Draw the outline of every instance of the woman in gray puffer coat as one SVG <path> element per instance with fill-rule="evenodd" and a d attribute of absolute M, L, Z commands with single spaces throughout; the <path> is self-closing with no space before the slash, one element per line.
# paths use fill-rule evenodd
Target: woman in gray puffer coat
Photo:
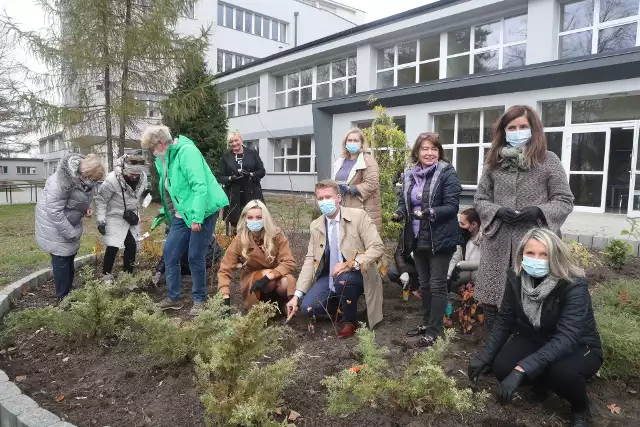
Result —
<path fill-rule="evenodd" d="M 515 253 L 525 233 L 534 227 L 547 227 L 560 236 L 561 226 L 572 211 L 574 198 L 569 185 L 567 175 L 558 157 L 552 152 L 548 151 L 543 126 L 536 112 L 530 106 L 513 106 L 494 124 L 494 136 L 491 149 L 487 154 L 484 171 L 475 196 L 475 207 L 480 216 L 483 230 L 483 240 L 481 246 L 481 259 L 474 296 L 484 307 L 486 325 L 490 328 L 501 301 L 508 271 L 512 268 Z"/>
<path fill-rule="evenodd" d="M 57 297 L 60 301 L 71 291 L 74 274 L 74 263 L 75 257 L 80 247 L 80 241 L 83 230 L 82 218 L 92 216 L 91 202 L 92 198 L 92 191 L 96 181 L 103 180 L 105 173 L 104 168 L 95 155 L 84 155 L 70 153 L 63 157 L 59 164 L 56 172 L 47 179 L 43 193 L 37 204 L 35 214 L 35 230 L 37 242 L 41 249 L 51 254 L 52 260 L 52 267 Z"/>
<path fill-rule="evenodd" d="M 147 188 L 147 176 L 145 172 L 145 160 L 142 156 L 126 155 L 117 159 L 114 163 L 114 170 L 108 174 L 105 180 L 99 187 L 96 198 L 96 214 L 99 232 L 104 236 L 105 253 L 103 263 L 103 279 L 106 284 L 111 284 L 113 280 L 112 271 L 119 248 L 124 247 L 123 272 L 132 273 L 137 251 L 137 242 L 140 236 L 139 218 L 141 201 L 150 192 Z M 124 215 L 127 209 L 132 217 L 128 222 Z"/>

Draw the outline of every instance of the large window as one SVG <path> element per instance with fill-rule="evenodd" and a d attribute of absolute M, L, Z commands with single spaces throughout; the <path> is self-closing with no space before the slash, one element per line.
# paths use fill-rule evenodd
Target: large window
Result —
<path fill-rule="evenodd" d="M 221 72 L 226 71 L 251 63 L 257 59 L 256 58 L 241 54 L 222 50 L 218 48 L 217 53 L 217 72 Z"/>
<path fill-rule="evenodd" d="M 229 118 L 251 114 L 259 113 L 260 96 L 258 83 L 252 84 L 235 88 L 222 93 L 222 99 Z"/>
<path fill-rule="evenodd" d="M 271 141 L 273 145 L 273 158 L 274 164 L 273 171 L 276 173 L 310 173 L 315 172 L 314 149 L 311 135 L 291 138 L 275 139 Z"/>
<path fill-rule="evenodd" d="M 556 127 L 561 127 L 571 124 L 580 124 L 634 120 L 640 120 L 640 95 L 625 96 L 565 101 L 541 102 L 541 108 L 543 125 L 547 128 Z M 567 115 L 567 109 L 571 110 Z"/>
<path fill-rule="evenodd" d="M 582 56 L 601 52 L 614 51 L 634 47 L 640 44 L 638 29 L 640 17 L 640 0 L 578 0 L 561 3 L 561 12 L 559 42 L 559 58 L 566 58 Z"/>
<path fill-rule="evenodd" d="M 17 166 L 17 174 L 22 175 L 36 175 L 36 167 L 21 166 Z"/>
<path fill-rule="evenodd" d="M 221 2 L 218 2 L 218 11 L 217 15 L 218 21 L 218 25 L 266 38 L 283 43 L 287 43 L 287 29 L 288 23 L 261 15 L 254 12 Z"/>
<path fill-rule="evenodd" d="M 434 129 L 439 134 L 445 153 L 445 157 L 455 166 L 462 185 L 474 186 L 478 183 L 482 170 L 483 159 L 491 144 L 494 123 L 504 114 L 504 107 L 477 111 L 473 111 L 435 115 L 434 120 Z"/>
<path fill-rule="evenodd" d="M 407 85 L 450 77 L 457 77 L 482 72 L 526 65 L 527 15 L 519 15 L 484 24 L 450 31 L 445 35 L 446 49 L 441 49 L 441 34 L 435 34 L 416 41 L 412 41 L 385 48 L 379 50 L 377 60 L 377 88 Z M 444 62 L 445 67 L 440 66 Z"/>
<path fill-rule="evenodd" d="M 351 94 L 356 92 L 356 85 L 357 63 L 356 56 L 317 66 L 317 76 L 316 99 L 323 99 L 335 96 L 341 96 L 347 94 Z"/>
<path fill-rule="evenodd" d="M 282 108 L 308 104 L 313 100 L 313 68 L 308 68 L 302 70 L 296 71 L 283 76 L 276 77 L 276 108 Z"/>
<path fill-rule="evenodd" d="M 8 174 L 8 166 L 0 166 L 0 174 Z"/>

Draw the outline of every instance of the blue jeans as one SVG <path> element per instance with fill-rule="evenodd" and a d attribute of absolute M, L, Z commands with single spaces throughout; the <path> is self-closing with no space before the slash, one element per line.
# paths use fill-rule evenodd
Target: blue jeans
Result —
<path fill-rule="evenodd" d="M 188 248 L 188 258 L 192 281 L 192 296 L 194 301 L 201 302 L 206 299 L 206 264 L 205 260 L 208 246 L 212 238 L 218 215 L 218 212 L 204 219 L 200 232 L 192 232 L 183 219 L 174 217 L 163 250 L 168 297 L 173 300 L 179 300 L 181 288 L 181 268 L 180 261 L 184 253 Z"/>
<path fill-rule="evenodd" d="M 59 256 L 51 254 L 52 261 L 51 262 L 56 294 L 59 301 L 66 297 L 71 290 L 75 271 L 74 261 L 76 255 L 66 256 Z"/>
<path fill-rule="evenodd" d="M 301 306 L 302 313 L 307 316 L 321 315 L 330 313 L 329 305 L 332 302 L 339 305 L 342 312 L 342 319 L 346 322 L 355 322 L 357 313 L 357 303 L 358 297 L 364 293 L 363 277 L 360 271 L 352 271 L 343 274 L 334 279 L 335 293 L 330 290 L 329 285 L 329 276 L 321 276 L 308 292 L 303 298 Z"/>

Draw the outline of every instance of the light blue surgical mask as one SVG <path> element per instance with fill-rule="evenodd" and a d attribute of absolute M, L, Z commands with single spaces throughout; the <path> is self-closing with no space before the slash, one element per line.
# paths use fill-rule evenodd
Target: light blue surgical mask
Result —
<path fill-rule="evenodd" d="M 530 141 L 532 135 L 530 127 L 529 129 L 522 129 L 514 131 L 506 131 L 506 139 L 508 143 L 512 146 L 516 148 L 520 147 L 526 144 Z"/>
<path fill-rule="evenodd" d="M 350 154 L 357 154 L 360 150 L 360 143 L 351 143 L 347 142 L 345 145 L 345 147 Z"/>
<path fill-rule="evenodd" d="M 533 258 L 527 256 L 523 256 L 522 264 L 521 265 L 525 272 L 530 276 L 534 278 L 541 278 L 547 276 L 549 273 L 549 265 L 548 260 L 545 260 Z"/>
<path fill-rule="evenodd" d="M 247 221 L 247 227 L 250 231 L 255 232 L 260 232 L 264 227 L 264 222 L 263 220 L 259 220 L 257 221 Z"/>
<path fill-rule="evenodd" d="M 336 212 L 337 208 L 335 202 L 335 200 L 331 199 L 325 199 L 327 200 L 322 200 L 318 202 L 318 205 L 320 210 L 324 215 L 329 217 L 331 216 Z"/>

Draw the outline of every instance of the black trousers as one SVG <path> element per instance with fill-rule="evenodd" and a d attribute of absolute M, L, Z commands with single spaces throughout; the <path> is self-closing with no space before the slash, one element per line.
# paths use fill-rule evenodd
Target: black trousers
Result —
<path fill-rule="evenodd" d="M 588 409 L 588 399 L 586 385 L 587 380 L 596 374 L 602 363 L 602 356 L 597 352 L 585 346 L 579 348 L 572 354 L 549 365 L 545 371 L 535 381 L 536 385 L 541 385 L 554 392 L 559 396 L 569 401 L 572 412 L 582 412 Z M 508 343 L 500 350 L 493 363 L 493 372 L 499 381 L 504 380 L 518 364 L 522 360 L 539 349 L 539 345 L 520 335 L 514 335 Z"/>
<path fill-rule="evenodd" d="M 447 275 L 449 263 L 454 253 L 438 253 L 434 254 L 429 250 L 414 250 L 414 256 L 415 268 L 416 268 L 420 285 L 420 293 L 422 294 L 423 312 L 423 325 L 427 327 L 427 334 L 434 338 L 442 334 L 444 330 L 443 319 L 448 301 L 447 280 Z"/>
<path fill-rule="evenodd" d="M 129 230 L 124 242 L 125 249 L 123 259 L 123 271 L 132 274 L 136 256 L 137 246 L 135 239 Z M 111 274 L 119 248 L 118 247 L 108 246 L 105 251 L 103 263 L 103 274 Z"/>

